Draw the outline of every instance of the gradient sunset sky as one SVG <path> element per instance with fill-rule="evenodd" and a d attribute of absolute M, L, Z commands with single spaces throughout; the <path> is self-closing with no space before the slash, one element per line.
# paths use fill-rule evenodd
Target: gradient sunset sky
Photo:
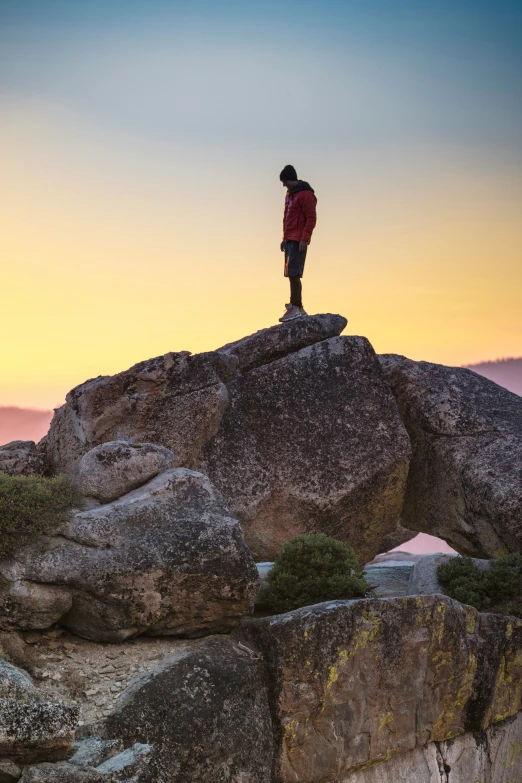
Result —
<path fill-rule="evenodd" d="M 377 351 L 457 365 L 522 353 L 522 2 L 518 0 L 325 0 L 203 1 L 149 0 L 0 0 L 0 144 L 1 191 L 0 404 L 45 408 L 60 405 L 68 389 L 92 376 L 120 371 L 138 361 L 170 351 L 211 349 L 276 322 L 288 297 L 279 249 L 284 192 L 277 175 L 290 162 L 318 195 L 318 223 L 308 254 L 303 303 L 309 312 L 339 312 L 350 319 L 346 333 L 367 335 Z"/>

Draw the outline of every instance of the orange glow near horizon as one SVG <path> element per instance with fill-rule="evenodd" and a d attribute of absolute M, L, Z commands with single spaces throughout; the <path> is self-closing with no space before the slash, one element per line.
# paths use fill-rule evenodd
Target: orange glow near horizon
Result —
<path fill-rule="evenodd" d="M 61 405 L 68 390 L 90 377 L 122 371 L 138 361 L 170 351 L 211 349 L 277 322 L 288 296 L 279 248 L 284 190 L 278 181 L 279 167 L 293 159 L 302 178 L 311 182 L 318 195 L 318 225 L 311 244 L 304 281 L 304 302 L 308 312 L 339 312 L 350 320 L 345 333 L 366 335 L 378 353 L 389 352 L 456 366 L 521 353 L 522 188 L 507 166 L 477 166 L 469 155 L 449 159 L 437 170 L 437 150 L 405 149 L 400 161 L 372 152 L 322 151 L 311 161 L 283 149 L 264 149 L 223 156 L 220 150 L 178 149 L 165 143 L 151 148 L 143 138 L 89 126 L 54 106 L 20 101 L 12 103 L 1 149 L 3 230 L 1 241 L 2 275 L 0 404 L 45 408 Z"/>

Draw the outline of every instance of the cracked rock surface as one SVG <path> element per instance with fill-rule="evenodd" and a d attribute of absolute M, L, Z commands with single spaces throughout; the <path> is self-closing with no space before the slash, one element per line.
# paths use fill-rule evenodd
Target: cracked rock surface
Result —
<path fill-rule="evenodd" d="M 402 754 L 375 766 L 349 774 L 341 779 L 342 783 L 517 783 L 521 779 L 522 725 L 522 712 L 517 715 L 499 724 L 495 724 L 481 734 L 466 733 L 448 741 L 428 744 L 425 748 L 418 748 L 408 753 Z"/>
<path fill-rule="evenodd" d="M 392 354 L 380 356 L 380 360 L 412 442 L 413 452 L 402 519 L 406 526 L 443 538 L 460 553 L 478 557 L 496 557 L 506 553 L 522 551 L 522 398 L 470 370 L 414 361 Z"/>

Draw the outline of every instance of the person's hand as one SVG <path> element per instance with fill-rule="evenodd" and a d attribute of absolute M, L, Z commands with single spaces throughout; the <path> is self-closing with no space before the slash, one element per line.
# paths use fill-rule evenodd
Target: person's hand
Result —
<path fill-rule="evenodd" d="M 306 251 L 308 246 L 308 243 L 304 241 L 300 241 L 299 246 L 299 252 L 301 252 L 301 253 Z"/>
<path fill-rule="evenodd" d="M 285 252 L 286 248 L 286 243 L 284 239 L 281 243 L 280 248 L 281 252 Z"/>

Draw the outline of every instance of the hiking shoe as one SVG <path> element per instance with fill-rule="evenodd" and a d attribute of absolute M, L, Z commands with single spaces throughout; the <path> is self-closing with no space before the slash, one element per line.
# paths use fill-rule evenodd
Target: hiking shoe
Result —
<path fill-rule="evenodd" d="M 284 320 L 289 311 L 292 307 L 291 303 L 287 303 L 289 304 L 285 304 L 285 312 L 281 318 L 277 319 L 281 322 Z"/>
<path fill-rule="evenodd" d="M 301 317 L 302 316 L 308 316 L 308 314 L 303 307 L 301 307 L 297 309 L 299 309 Z"/>
<path fill-rule="evenodd" d="M 301 308 L 292 305 L 288 306 L 285 314 L 278 320 L 281 322 L 285 322 L 290 321 L 302 316 Z"/>

